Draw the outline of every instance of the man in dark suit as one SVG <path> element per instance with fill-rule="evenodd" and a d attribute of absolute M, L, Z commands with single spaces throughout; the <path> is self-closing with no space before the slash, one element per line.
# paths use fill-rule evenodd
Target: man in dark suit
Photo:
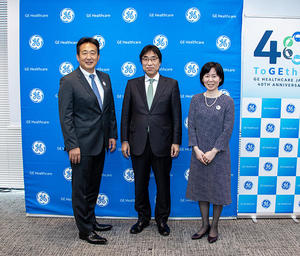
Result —
<path fill-rule="evenodd" d="M 105 153 L 105 149 L 112 151 L 116 149 L 117 129 L 113 95 L 109 75 L 94 69 L 99 60 L 99 45 L 98 41 L 92 38 L 81 38 L 77 44 L 77 59 L 80 66 L 73 72 L 60 79 L 60 87 L 58 96 L 59 100 L 59 112 L 61 127 L 64 139 L 65 149 L 68 153 L 72 169 L 72 203 L 74 215 L 79 232 L 79 238 L 93 244 L 104 244 L 108 241 L 95 232 L 110 230 L 113 226 L 106 224 L 100 224 L 96 221 L 95 214 L 95 207 L 99 191 L 100 182 L 104 165 Z"/>
<path fill-rule="evenodd" d="M 130 233 L 136 234 L 141 232 L 148 225 L 151 218 L 151 211 L 149 199 L 148 189 L 151 167 L 154 173 L 157 187 L 157 191 L 155 213 L 155 218 L 158 228 L 159 233 L 165 236 L 169 235 L 170 231 L 167 222 L 170 212 L 170 173 L 172 165 L 172 157 L 177 157 L 181 140 L 182 127 L 181 122 L 181 106 L 179 88 L 176 80 L 161 75 L 158 73 L 162 59 L 161 51 L 155 45 L 146 45 L 140 53 L 140 59 L 145 75 L 128 81 L 125 92 L 122 109 L 121 128 L 122 154 L 127 158 L 131 156 L 132 164 L 134 172 L 135 188 L 135 208 L 138 213 L 138 221 L 130 228 Z"/>

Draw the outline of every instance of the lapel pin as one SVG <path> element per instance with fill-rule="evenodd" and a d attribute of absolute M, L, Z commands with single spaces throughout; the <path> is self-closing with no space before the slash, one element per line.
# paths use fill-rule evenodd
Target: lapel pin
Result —
<path fill-rule="evenodd" d="M 220 104 L 219 106 L 218 104 L 216 107 L 217 110 L 220 110 L 221 108 Z"/>
<path fill-rule="evenodd" d="M 106 85 L 105 81 L 102 81 L 103 86 L 107 86 Z"/>

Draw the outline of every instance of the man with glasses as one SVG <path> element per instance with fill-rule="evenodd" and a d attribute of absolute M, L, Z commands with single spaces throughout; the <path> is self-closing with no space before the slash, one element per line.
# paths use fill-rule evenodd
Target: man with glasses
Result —
<path fill-rule="evenodd" d="M 177 157 L 179 153 L 179 146 L 181 143 L 182 130 L 181 115 L 181 106 L 179 89 L 177 81 L 159 74 L 162 57 L 160 50 L 155 45 L 147 45 L 142 50 L 140 54 L 140 59 L 145 75 L 128 81 L 125 92 L 122 109 L 121 128 L 122 154 L 127 158 L 131 157 L 135 183 L 135 209 L 138 214 L 138 221 L 130 228 L 130 233 L 135 234 L 140 233 L 144 228 L 148 226 L 151 218 L 151 212 L 148 189 L 151 167 L 154 173 L 157 189 L 155 212 L 155 218 L 158 228 L 159 233 L 164 236 L 168 236 L 170 232 L 167 222 L 170 212 L 170 173 L 172 165 L 172 158 Z"/>

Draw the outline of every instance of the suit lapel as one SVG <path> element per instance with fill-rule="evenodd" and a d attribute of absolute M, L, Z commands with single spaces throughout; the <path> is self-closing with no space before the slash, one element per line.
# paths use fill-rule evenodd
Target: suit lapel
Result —
<path fill-rule="evenodd" d="M 137 87 L 141 97 L 145 105 L 145 107 L 148 111 L 149 110 L 147 100 L 145 88 L 145 77 L 143 76 L 144 77 L 140 77 L 138 80 Z"/>
<path fill-rule="evenodd" d="M 158 83 L 154 97 L 150 110 L 151 112 L 157 103 L 159 99 L 159 98 L 163 93 L 167 86 L 165 84 L 165 77 L 164 77 L 160 75 Z"/>

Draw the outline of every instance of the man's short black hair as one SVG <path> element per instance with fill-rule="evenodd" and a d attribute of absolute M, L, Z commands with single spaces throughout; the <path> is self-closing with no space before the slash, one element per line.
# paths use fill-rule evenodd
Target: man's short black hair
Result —
<path fill-rule="evenodd" d="M 209 73 L 212 68 L 214 68 L 215 69 L 217 74 L 220 78 L 221 80 L 219 84 L 220 87 L 223 84 L 224 80 L 224 72 L 222 67 L 219 63 L 215 62 L 209 62 L 205 64 L 204 64 L 201 70 L 200 75 L 200 81 L 202 85 L 204 85 L 203 81 L 202 81 L 205 74 Z"/>
<path fill-rule="evenodd" d="M 147 52 L 152 51 L 156 54 L 157 54 L 158 57 L 160 61 L 161 64 L 162 60 L 162 55 L 159 49 L 159 48 L 154 45 L 146 45 L 142 50 L 139 56 L 140 57 L 140 61 L 142 64 L 142 58 Z"/>
<path fill-rule="evenodd" d="M 97 49 L 98 54 L 99 56 L 99 46 L 100 46 L 98 41 L 96 39 L 89 37 L 84 37 L 80 39 L 77 43 L 76 47 L 77 51 L 77 55 L 79 55 L 80 51 L 80 46 L 85 43 L 91 43 L 95 45 Z"/>

